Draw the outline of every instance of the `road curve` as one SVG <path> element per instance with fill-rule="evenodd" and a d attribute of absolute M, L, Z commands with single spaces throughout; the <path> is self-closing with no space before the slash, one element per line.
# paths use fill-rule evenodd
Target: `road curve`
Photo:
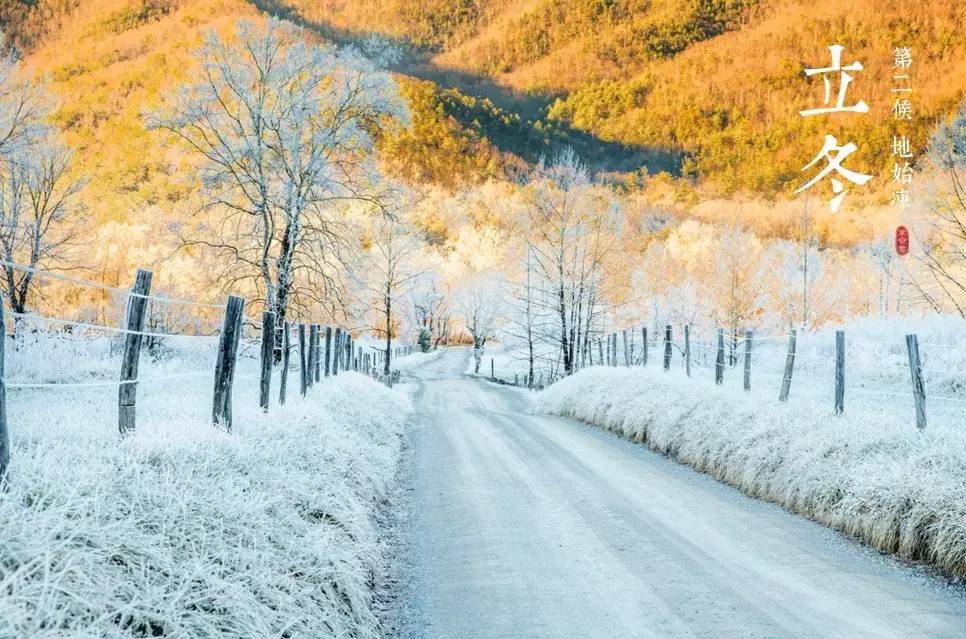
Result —
<path fill-rule="evenodd" d="M 400 625 L 404 637 L 432 639 L 707 637 L 966 637 L 966 592 L 920 570 L 879 555 L 819 525 L 748 497 L 637 445 L 573 421 L 533 414 L 526 393 L 463 377 L 468 351 L 454 349 L 416 373 L 414 397 L 418 420 L 413 437 L 413 494 L 403 609 Z"/>

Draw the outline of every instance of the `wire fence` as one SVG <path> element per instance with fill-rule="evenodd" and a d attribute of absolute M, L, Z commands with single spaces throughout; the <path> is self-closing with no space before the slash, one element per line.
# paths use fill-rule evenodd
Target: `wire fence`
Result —
<path fill-rule="evenodd" d="M 962 422 L 961 405 L 966 404 L 966 345 L 920 340 L 918 335 L 910 334 L 894 341 L 847 336 L 845 331 L 777 334 L 757 336 L 751 331 L 743 331 L 740 336 L 728 335 L 722 330 L 709 334 L 667 326 L 663 335 L 654 335 L 645 341 L 639 337 L 648 333 L 637 329 L 603 335 L 581 360 L 582 365 L 682 367 L 693 377 L 706 376 L 722 386 L 731 386 L 744 391 L 771 389 L 777 401 L 784 402 L 795 396 L 828 402 L 836 414 L 847 410 L 846 397 L 854 395 L 870 400 L 888 401 L 899 410 L 910 410 L 919 429 L 926 428 L 928 414 L 948 423 Z M 904 399 L 906 404 L 896 405 L 895 399 Z"/>
<path fill-rule="evenodd" d="M 414 352 L 411 345 L 392 344 L 384 350 L 359 345 L 348 328 L 317 323 L 277 321 L 274 313 L 266 310 L 258 322 L 244 314 L 245 300 L 231 295 L 225 305 L 155 294 L 150 291 L 152 272 L 139 269 L 132 289 L 101 284 L 0 259 L 0 267 L 76 287 L 99 290 L 122 302 L 116 310 L 117 326 L 87 317 L 67 318 L 14 309 L 11 300 L 0 294 L 0 325 L 5 331 L 0 343 L 0 480 L 5 475 L 10 455 L 7 391 L 70 391 L 118 388 L 118 429 L 122 436 L 136 428 L 138 389 L 140 385 L 156 385 L 207 378 L 212 380 L 212 422 L 230 432 L 232 424 L 232 388 L 236 379 L 258 380 L 258 399 L 261 410 L 268 411 L 272 402 L 272 374 L 280 375 L 276 398 L 279 405 L 287 402 L 289 373 L 298 374 L 298 392 L 303 398 L 314 384 L 345 371 L 361 372 L 390 385 L 399 379 L 398 370 L 382 375 L 386 362 Z M 257 370 L 237 372 L 241 359 L 257 365 Z M 174 359 L 187 366 L 187 370 L 171 370 Z M 141 376 L 141 367 L 155 369 Z"/>

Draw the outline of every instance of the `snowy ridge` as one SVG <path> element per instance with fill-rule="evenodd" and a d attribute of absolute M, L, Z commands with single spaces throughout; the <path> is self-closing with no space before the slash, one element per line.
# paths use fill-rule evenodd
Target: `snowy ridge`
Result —
<path fill-rule="evenodd" d="M 797 401 L 783 406 L 759 393 L 746 394 L 715 386 L 710 380 L 689 378 L 677 370 L 665 373 L 657 369 L 593 367 L 558 382 L 539 396 L 537 405 L 548 413 L 575 418 L 634 440 L 731 485 L 756 498 L 768 500 L 858 538 L 877 549 L 933 564 L 953 575 L 966 575 L 966 431 L 961 423 L 931 426 L 920 433 L 905 419 L 896 418 L 893 402 L 866 403 L 848 410 L 844 416 L 834 416 L 827 402 Z"/>
<path fill-rule="evenodd" d="M 235 423 L 230 435 L 210 425 L 210 380 L 185 380 L 140 388 L 138 429 L 122 441 L 117 436 L 115 387 L 58 395 L 29 389 L 8 392 L 13 452 L 7 489 L 0 502 L 0 536 L 4 566 L 0 572 L 0 636 L 375 637 L 380 635 L 378 592 L 388 563 L 377 519 L 398 466 L 403 423 L 410 410 L 408 398 L 353 372 L 322 380 L 302 399 L 290 387 L 288 403 L 265 415 L 257 408 L 257 376 L 245 374 L 250 366 L 244 359 L 234 389 Z"/>

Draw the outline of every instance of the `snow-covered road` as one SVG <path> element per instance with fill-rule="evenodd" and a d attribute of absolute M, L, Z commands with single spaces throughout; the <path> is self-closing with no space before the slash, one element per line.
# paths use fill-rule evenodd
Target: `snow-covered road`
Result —
<path fill-rule="evenodd" d="M 419 371 L 414 405 L 421 419 L 414 437 L 414 493 L 404 631 L 407 637 L 444 638 L 829 637 L 966 637 L 966 592 L 869 550 L 823 527 L 741 494 L 644 448 L 595 429 L 562 419 L 530 414 L 529 398 L 522 392 L 462 377 L 469 352 L 455 349 Z"/>

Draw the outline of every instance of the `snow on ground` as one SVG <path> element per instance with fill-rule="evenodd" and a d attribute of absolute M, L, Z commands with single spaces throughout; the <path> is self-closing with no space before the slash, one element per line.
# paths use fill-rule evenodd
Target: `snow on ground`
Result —
<path fill-rule="evenodd" d="M 446 349 L 441 359 L 413 374 L 414 400 L 419 416 L 412 431 L 412 502 L 400 626 L 401 636 L 422 639 L 562 638 L 777 637 L 958 637 L 966 625 L 966 591 L 862 546 L 825 527 L 754 499 L 634 443 L 568 419 L 532 412 L 532 393 L 464 376 L 470 349 Z"/>
<path fill-rule="evenodd" d="M 9 388 L 7 411 L 13 447 L 7 489 L 0 499 L 0 636 L 375 637 L 381 631 L 376 597 L 388 560 L 377 520 L 397 471 L 403 423 L 410 409 L 409 399 L 361 375 L 349 373 L 325 380 L 300 398 L 296 373 L 290 374 L 287 405 L 277 406 L 279 372 L 274 375 L 273 405 L 267 415 L 257 409 L 257 345 L 243 344 L 234 391 L 235 427 L 230 434 L 211 426 L 211 399 L 215 340 L 167 339 L 168 348 L 142 354 L 136 433 L 123 441 L 117 436 L 117 386 Z M 119 369 L 119 340 L 36 336 L 7 351 L 7 382 L 86 382 L 115 378 Z"/>
<path fill-rule="evenodd" d="M 432 351 L 426 352 L 417 351 L 409 355 L 397 358 L 391 362 L 393 370 L 408 371 L 436 360 L 441 356 L 445 349 L 438 348 Z"/>
<path fill-rule="evenodd" d="M 630 438 L 730 484 L 755 497 L 769 500 L 857 537 L 878 549 L 933 563 L 952 574 L 966 575 L 966 424 L 961 415 L 947 414 L 920 433 L 905 411 L 896 407 L 912 403 L 911 395 L 890 401 L 866 400 L 848 401 L 845 415 L 834 416 L 829 388 L 821 395 L 804 393 L 784 406 L 775 401 L 776 389 L 766 385 L 746 395 L 730 383 L 718 388 L 702 368 L 690 379 L 677 367 L 667 374 L 656 365 L 645 368 L 589 368 L 556 383 L 539 397 L 539 406 L 548 413 L 573 417 Z M 739 372 L 729 369 L 728 376 L 739 378 Z"/>

